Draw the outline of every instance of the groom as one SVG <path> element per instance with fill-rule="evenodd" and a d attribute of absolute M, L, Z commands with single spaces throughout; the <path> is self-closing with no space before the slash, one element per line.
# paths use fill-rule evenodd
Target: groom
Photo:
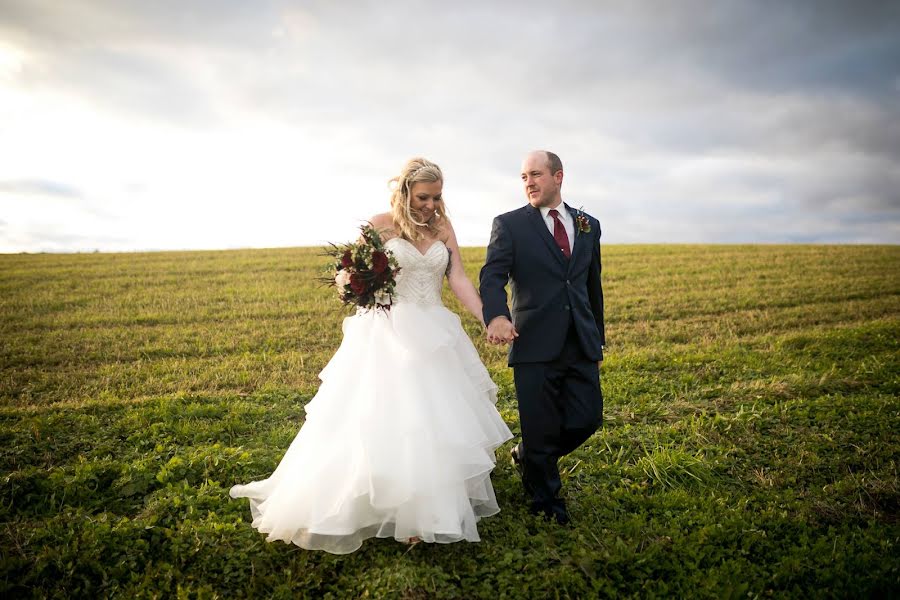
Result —
<path fill-rule="evenodd" d="M 602 396 L 599 383 L 599 364 L 602 360 L 605 337 L 599 239 L 601 227 L 596 219 L 563 203 L 560 191 L 564 173 L 559 157 L 548 151 L 534 151 L 524 158 L 521 175 L 528 205 L 494 218 L 485 264 L 480 272 L 480 288 L 488 340 L 494 344 L 511 343 L 508 362 L 513 368 L 523 442 L 512 449 L 512 458 L 520 473 L 532 512 L 554 517 L 560 525 L 570 522 L 564 500 L 557 496 L 561 489 L 557 459 L 573 451 L 592 435 L 602 422 Z M 509 281 L 512 297 L 512 311 L 508 310 L 505 286 Z"/>

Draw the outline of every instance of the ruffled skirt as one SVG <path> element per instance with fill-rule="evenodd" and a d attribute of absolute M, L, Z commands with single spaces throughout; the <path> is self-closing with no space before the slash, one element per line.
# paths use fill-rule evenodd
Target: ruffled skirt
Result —
<path fill-rule="evenodd" d="M 500 512 L 489 477 L 496 461 L 495 450 L 513 436 L 496 409 L 496 389 L 456 314 L 443 307 L 399 303 L 389 312 L 361 311 L 343 321 L 343 344 L 320 374 L 322 383 L 317 394 L 306 406 L 306 420 L 275 471 L 266 479 L 232 487 L 231 497 L 249 497 L 253 527 L 268 535 L 268 541 L 281 540 L 306 548 L 342 554 L 356 550 L 369 537 L 419 538 L 426 542 L 480 541 L 476 525 L 479 518 Z"/>

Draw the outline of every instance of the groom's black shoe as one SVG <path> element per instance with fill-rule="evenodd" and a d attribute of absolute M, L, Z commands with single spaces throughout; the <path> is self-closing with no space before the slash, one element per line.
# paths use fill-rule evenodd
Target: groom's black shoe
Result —
<path fill-rule="evenodd" d="M 555 520 L 558 525 L 566 526 L 570 524 L 570 518 L 564 504 L 551 504 L 553 505 L 535 503 L 533 502 L 530 507 L 530 512 L 535 515 L 542 515 L 546 521 Z"/>
<path fill-rule="evenodd" d="M 551 515 L 559 525 L 567 525 L 570 523 L 570 519 L 565 502 L 562 498 L 556 498 L 549 505 Z"/>
<path fill-rule="evenodd" d="M 556 520 L 557 524 L 565 526 L 570 524 L 570 518 L 568 513 L 566 509 L 562 508 L 561 510 L 557 509 L 553 510 L 553 516 Z"/>

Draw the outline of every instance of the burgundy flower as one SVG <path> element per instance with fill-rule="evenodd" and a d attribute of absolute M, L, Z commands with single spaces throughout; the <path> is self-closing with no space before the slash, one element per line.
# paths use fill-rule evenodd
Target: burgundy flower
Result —
<path fill-rule="evenodd" d="M 375 251 L 372 255 L 373 270 L 376 274 L 380 274 L 386 270 L 388 266 L 388 258 L 385 253 L 379 251 Z"/>
<path fill-rule="evenodd" d="M 357 273 L 353 273 L 350 277 L 350 285 L 352 290 L 355 294 L 360 295 L 366 290 L 366 285 L 361 275 Z"/>
<path fill-rule="evenodd" d="M 358 241 L 345 244 L 329 244 L 331 248 L 325 253 L 331 257 L 334 271 L 333 277 L 323 278 L 323 282 L 336 288 L 340 300 L 346 306 L 354 306 L 365 309 L 390 309 L 396 282 L 395 278 L 400 269 L 392 257 L 390 251 L 385 248 L 377 231 L 369 224 L 361 227 L 362 237 Z"/>
<path fill-rule="evenodd" d="M 344 268 L 349 268 L 352 264 L 352 257 L 351 250 L 347 249 L 344 253 L 341 259 L 341 266 Z"/>

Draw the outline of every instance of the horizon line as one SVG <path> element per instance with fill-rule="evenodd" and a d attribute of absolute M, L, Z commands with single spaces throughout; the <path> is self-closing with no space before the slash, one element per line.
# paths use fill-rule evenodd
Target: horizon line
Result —
<path fill-rule="evenodd" d="M 0 256 L 9 256 L 55 254 L 63 255 L 74 254 L 136 254 L 145 253 L 224 252 L 260 250 L 320 249 L 328 247 L 328 242 L 317 245 L 266 246 L 245 246 L 206 248 L 145 248 L 114 250 L 92 249 L 64 250 L 28 250 L 0 252 Z M 900 246 L 900 242 L 864 242 L 860 241 L 826 242 L 804 241 L 759 241 L 757 242 L 618 242 L 602 243 L 600 247 L 645 246 L 879 246 L 883 247 Z M 460 249 L 485 249 L 488 245 L 460 245 Z"/>

